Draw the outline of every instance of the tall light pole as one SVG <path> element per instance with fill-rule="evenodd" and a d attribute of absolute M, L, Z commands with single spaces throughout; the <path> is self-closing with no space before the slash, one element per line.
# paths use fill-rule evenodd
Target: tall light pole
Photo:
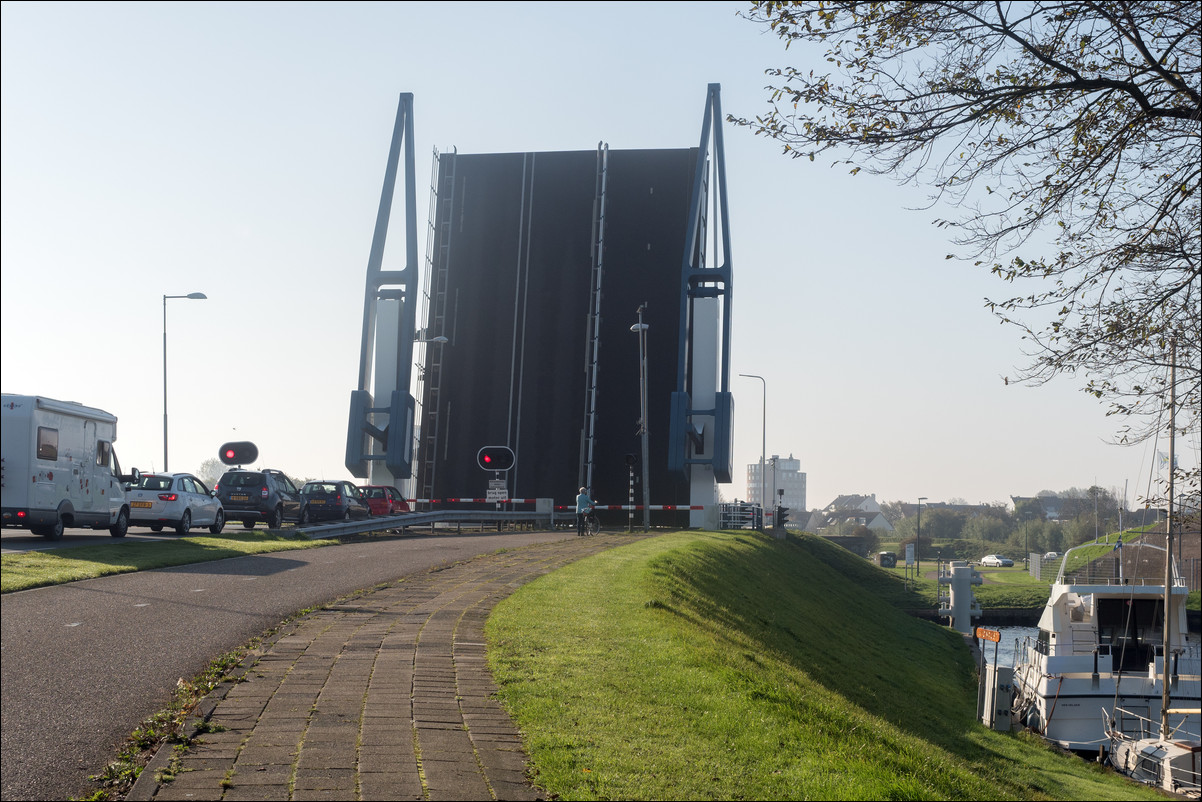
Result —
<path fill-rule="evenodd" d="M 773 473 L 773 489 L 770 497 L 774 499 L 777 497 L 777 471 L 778 455 L 774 455 L 772 459 Z"/>
<path fill-rule="evenodd" d="M 194 292 L 186 295 L 163 295 L 163 405 L 164 409 L 163 418 L 163 448 L 164 456 L 163 471 L 168 472 L 168 423 L 167 400 L 167 325 L 166 320 L 167 300 L 180 298 L 198 300 L 208 299 L 203 292 Z"/>
<path fill-rule="evenodd" d="M 927 497 L 921 497 L 918 499 L 917 522 L 917 532 L 915 546 L 916 567 L 918 578 L 921 579 L 921 562 L 920 558 L 921 538 L 921 512 L 922 502 L 928 499 Z"/>
<path fill-rule="evenodd" d="M 765 491 L 766 489 L 766 468 L 765 464 L 766 460 L 766 381 L 762 376 L 751 374 L 738 374 L 742 377 L 756 378 L 760 380 L 763 386 L 762 423 L 762 446 L 760 466 L 761 502 L 761 517 L 766 507 Z"/>
<path fill-rule="evenodd" d="M 649 491 L 649 451 L 647 381 L 647 332 L 650 326 L 643 322 L 643 313 L 646 308 L 645 302 L 636 310 L 640 320 L 629 329 L 638 334 L 640 355 L 640 413 L 639 430 L 641 435 L 642 467 L 643 521 L 644 533 L 649 531 L 650 496 Z"/>

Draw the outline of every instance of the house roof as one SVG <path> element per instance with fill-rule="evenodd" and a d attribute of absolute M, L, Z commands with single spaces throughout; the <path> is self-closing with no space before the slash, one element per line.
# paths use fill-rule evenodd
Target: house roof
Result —
<path fill-rule="evenodd" d="M 840 495 L 824 509 L 831 510 L 852 510 L 857 508 L 866 501 L 873 500 L 872 496 L 853 494 L 848 495 Z"/>
<path fill-rule="evenodd" d="M 813 531 L 849 521 L 859 522 L 871 528 L 893 531 L 893 527 L 881 512 L 852 509 L 844 509 L 831 511 L 815 511 L 810 517 L 807 529 Z"/>

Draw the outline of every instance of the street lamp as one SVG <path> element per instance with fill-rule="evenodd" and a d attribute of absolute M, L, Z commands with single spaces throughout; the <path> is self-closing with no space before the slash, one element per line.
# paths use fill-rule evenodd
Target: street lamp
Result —
<path fill-rule="evenodd" d="M 440 335 L 432 338 L 426 338 L 419 336 L 424 333 L 420 331 L 415 333 L 415 337 L 412 341 L 412 345 L 421 344 L 438 344 L 440 345 L 449 343 L 449 338 Z M 419 369 L 419 379 L 423 381 L 427 367 L 418 361 L 413 364 Z"/>
<path fill-rule="evenodd" d="M 772 459 L 773 475 L 773 490 L 770 497 L 776 498 L 777 494 L 777 471 L 778 455 L 774 455 Z"/>
<path fill-rule="evenodd" d="M 650 326 L 642 321 L 643 313 L 646 308 L 645 302 L 636 310 L 640 320 L 629 329 L 638 334 L 640 354 L 640 412 L 639 431 L 641 435 L 642 467 L 643 521 L 644 533 L 649 531 L 650 498 L 649 493 L 649 461 L 647 383 L 647 332 Z"/>
<path fill-rule="evenodd" d="M 203 292 L 193 292 L 186 295 L 163 295 L 163 405 L 164 409 L 163 420 L 163 444 L 164 458 L 163 471 L 168 472 L 168 423 L 167 400 L 167 325 L 166 320 L 167 300 L 180 298 L 198 300 L 208 299 Z"/>
<path fill-rule="evenodd" d="M 921 577 L 921 562 L 920 558 L 921 536 L 921 511 L 922 503 L 928 497 L 921 497 L 918 499 L 917 522 L 917 532 L 915 546 L 915 552 L 917 573 L 919 580 Z"/>
<path fill-rule="evenodd" d="M 766 486 L 765 466 L 766 456 L 766 381 L 762 376 L 751 374 L 738 374 L 742 377 L 757 378 L 763 383 L 762 442 L 762 448 L 760 466 L 761 502 L 761 520 L 766 504 L 765 494 Z M 761 522 L 761 529 L 764 527 Z"/>

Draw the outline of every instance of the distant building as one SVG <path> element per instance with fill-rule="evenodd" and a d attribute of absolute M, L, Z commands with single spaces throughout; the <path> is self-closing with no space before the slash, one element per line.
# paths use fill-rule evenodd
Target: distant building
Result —
<path fill-rule="evenodd" d="M 829 527 L 847 522 L 865 526 L 869 529 L 878 531 L 893 532 L 893 527 L 883 514 L 875 498 L 875 494 L 869 495 L 843 495 L 838 497 L 824 508 L 813 512 L 809 517 L 805 527 L 807 531 L 818 532 Z"/>
<path fill-rule="evenodd" d="M 802 514 L 806 511 L 806 474 L 800 471 L 800 461 L 791 455 L 787 458 L 783 458 L 778 455 L 772 455 L 765 463 L 766 485 L 761 482 L 759 462 L 747 465 L 746 501 L 755 504 L 763 503 L 764 498 L 769 497 L 766 503 L 769 509 L 779 504 L 789 509 L 790 522 L 803 522 Z M 780 489 L 784 491 L 783 495 L 779 494 Z"/>
<path fill-rule="evenodd" d="M 868 495 L 841 495 L 823 509 L 828 512 L 832 512 L 848 510 L 858 510 L 864 512 L 880 512 L 881 509 L 875 498 L 875 494 Z"/>
<path fill-rule="evenodd" d="M 1049 521 L 1056 521 L 1061 520 L 1061 508 L 1064 500 L 1057 496 L 1037 496 L 1033 497 L 1011 496 L 1011 501 L 1016 510 L 1020 504 L 1031 502 L 1036 504 L 1043 512 L 1044 518 Z"/>

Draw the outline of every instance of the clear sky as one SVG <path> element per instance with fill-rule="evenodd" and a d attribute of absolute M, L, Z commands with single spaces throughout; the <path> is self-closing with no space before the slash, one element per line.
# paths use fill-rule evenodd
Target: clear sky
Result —
<path fill-rule="evenodd" d="M 723 112 L 750 118 L 766 110 L 765 68 L 822 62 L 735 15 L 745 3 L 53 3 L 3 2 L 0 83 L 2 214 L 2 390 L 79 401 L 119 416 L 117 451 L 125 467 L 162 468 L 162 296 L 204 292 L 209 299 L 168 301 L 170 468 L 195 471 L 227 439 L 253 439 L 265 464 L 299 477 L 350 478 L 343 465 L 349 394 L 356 386 L 365 270 L 399 93 L 414 93 L 419 254 L 423 254 L 433 149 L 473 153 L 574 150 L 694 147 L 699 139 L 708 83 L 720 83 Z M 725 498 L 745 497 L 745 465 L 759 462 L 764 395 L 755 374 L 766 377 L 767 453 L 798 458 L 808 477 L 808 507 L 824 506 L 839 494 L 875 494 L 878 500 L 992 502 L 1097 483 L 1136 501 L 1146 490 L 1158 445 L 1110 445 L 1117 423 L 1069 377 L 1037 389 L 1003 384 L 1022 360 L 1019 333 L 995 322 L 983 302 L 1010 289 L 972 263 L 944 259 L 953 247 L 932 221 L 954 210 L 926 209 L 923 189 L 781 155 L 778 144 L 725 125 L 733 259 L 732 388 L 736 396 L 735 483 L 722 487 Z M 404 259 L 397 204 L 385 267 Z M 1198 458 L 1197 443 L 1178 442 L 1182 461 Z"/>

